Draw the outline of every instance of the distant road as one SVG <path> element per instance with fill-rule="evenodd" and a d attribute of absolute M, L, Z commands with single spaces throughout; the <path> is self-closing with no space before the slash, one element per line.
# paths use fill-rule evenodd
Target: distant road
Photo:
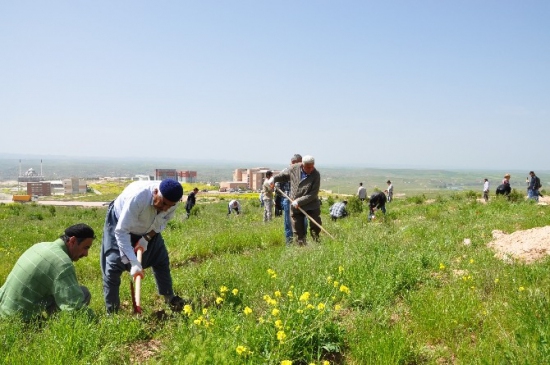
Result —
<path fill-rule="evenodd" d="M 65 206 L 72 206 L 93 207 L 99 207 L 106 206 L 110 203 L 108 202 L 92 202 L 70 201 L 44 201 L 40 200 L 36 202 L 36 203 L 40 205 L 44 205 Z M 15 203 L 11 200 L 0 200 L 0 203 Z M 21 203 L 24 204 L 26 203 Z"/>

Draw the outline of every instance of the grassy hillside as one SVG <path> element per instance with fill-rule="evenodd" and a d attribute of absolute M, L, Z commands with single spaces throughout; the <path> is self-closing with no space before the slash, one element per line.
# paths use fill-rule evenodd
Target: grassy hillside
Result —
<path fill-rule="evenodd" d="M 90 224 L 99 236 L 88 257 L 76 263 L 79 280 L 92 291 L 91 306 L 98 318 L 90 320 L 83 315 L 59 315 L 39 323 L 25 324 L 16 319 L 0 320 L 0 357 L 5 363 L 86 364 L 291 364 L 415 364 L 550 363 L 550 263 L 548 259 L 531 265 L 503 263 L 486 246 L 494 229 L 508 232 L 549 225 L 548 207 L 521 200 L 514 202 L 492 196 L 488 204 L 481 204 L 471 192 L 454 192 L 428 201 L 421 195 L 398 199 L 388 205 L 388 214 L 368 223 L 365 212 L 354 212 L 344 220 L 333 222 L 328 218 L 328 204 L 323 205 L 323 225 L 336 239 L 323 236 L 320 243 L 310 243 L 305 247 L 285 248 L 281 217 L 265 225 L 256 197 L 243 201 L 243 215 L 226 217 L 227 200 L 213 201 L 201 195 L 190 219 L 186 219 L 182 206 L 164 234 L 171 257 L 172 273 L 176 292 L 193 300 L 193 306 L 184 313 L 171 313 L 156 294 L 152 271 L 147 269 L 143 285 L 142 307 L 145 313 L 139 318 L 132 314 L 128 278 L 124 279 L 121 289 L 123 312 L 114 316 L 106 316 L 103 306 L 99 254 L 105 208 L 50 207 L 35 205 L 0 205 L 1 266 L 0 283 L 4 281 L 20 254 L 35 242 L 54 240 L 66 226 L 79 222 Z M 462 244 L 467 237 L 471 245 Z"/>

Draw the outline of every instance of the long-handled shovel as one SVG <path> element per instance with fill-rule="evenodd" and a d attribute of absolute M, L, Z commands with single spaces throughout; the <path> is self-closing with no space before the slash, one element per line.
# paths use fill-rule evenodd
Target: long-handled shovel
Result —
<path fill-rule="evenodd" d="M 131 282 L 131 289 L 133 309 L 135 314 L 142 314 L 141 303 L 141 281 L 144 275 L 140 274 L 136 274 Z M 138 261 L 141 265 L 143 252 L 143 247 L 139 246 L 136 249 L 136 255 Z"/>
<path fill-rule="evenodd" d="M 317 222 L 310 216 L 301 208 L 298 205 L 298 209 L 312 222 L 316 225 L 325 233 L 330 237 L 333 239 L 336 239 Z M 291 202 L 292 202 L 292 198 L 291 200 L 281 189 L 277 187 L 276 190 L 279 192 L 286 198 Z"/>

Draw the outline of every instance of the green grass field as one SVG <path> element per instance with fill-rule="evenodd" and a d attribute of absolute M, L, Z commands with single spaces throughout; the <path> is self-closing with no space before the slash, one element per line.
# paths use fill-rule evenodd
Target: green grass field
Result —
<path fill-rule="evenodd" d="M 243 200 L 244 214 L 226 217 L 226 200 L 215 200 L 199 195 L 191 219 L 187 220 L 182 205 L 164 234 L 171 257 L 172 274 L 176 293 L 192 299 L 194 304 L 183 313 L 170 313 L 156 293 L 152 272 L 148 269 L 143 284 L 142 306 L 144 313 L 139 317 L 132 314 L 129 279 L 124 279 L 121 288 L 123 312 L 114 316 L 106 316 L 103 305 L 99 253 L 105 208 L 50 207 L 33 204 L 0 204 L 1 267 L 0 280 L 2 284 L 18 257 L 33 243 L 54 240 L 71 224 L 83 222 L 93 226 L 98 237 L 88 257 L 76 263 L 79 281 L 91 290 L 95 321 L 81 314 L 60 314 L 39 323 L 24 324 L 16 318 L 0 320 L 0 359 L 6 364 L 310 364 L 550 364 L 550 263 L 548 259 L 530 265 L 500 262 L 486 245 L 492 239 L 491 231 L 497 229 L 508 233 L 550 224 L 548 207 L 521 199 L 516 202 L 492 197 L 487 205 L 477 202 L 477 192 L 458 192 L 435 195 L 434 201 L 427 201 L 425 196 L 408 196 L 388 204 L 388 214 L 367 223 L 366 209 L 338 222 L 329 220 L 327 202 L 322 205 L 324 226 L 336 239 L 323 236 L 320 243 L 310 243 L 305 247 L 285 248 L 282 217 L 264 225 L 258 198 Z M 473 242 L 468 247 L 462 243 L 466 237 Z"/>

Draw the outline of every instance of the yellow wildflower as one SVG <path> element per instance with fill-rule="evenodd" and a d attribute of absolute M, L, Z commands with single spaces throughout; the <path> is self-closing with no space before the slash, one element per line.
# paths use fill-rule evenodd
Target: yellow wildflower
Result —
<path fill-rule="evenodd" d="M 311 304 L 309 304 L 305 307 L 308 309 L 312 309 L 315 307 Z"/>
<path fill-rule="evenodd" d="M 339 290 L 344 293 L 349 294 L 350 292 L 349 288 L 344 285 L 341 285 Z"/>
<path fill-rule="evenodd" d="M 302 302 L 306 302 L 308 301 L 310 297 L 310 293 L 309 292 L 305 292 L 300 296 L 299 300 Z"/>
<path fill-rule="evenodd" d="M 526 289 L 522 286 L 520 286 L 519 289 L 519 291 L 523 291 Z"/>
<path fill-rule="evenodd" d="M 274 315 L 275 317 L 279 315 L 280 314 L 280 310 L 276 308 L 274 308 L 271 313 L 273 317 Z"/>
<path fill-rule="evenodd" d="M 336 289 L 339 285 L 339 282 L 338 281 L 334 281 L 333 285 Z"/>
<path fill-rule="evenodd" d="M 183 310 L 184 314 L 188 315 L 189 317 L 193 312 L 191 305 L 188 305 L 188 304 L 184 306 Z"/>
<path fill-rule="evenodd" d="M 335 312 L 336 311 L 340 311 L 342 307 L 341 306 L 340 304 L 336 304 L 334 307 Z"/>
<path fill-rule="evenodd" d="M 279 320 L 276 320 L 274 324 L 277 329 L 282 329 L 283 327 L 282 320 L 278 319 Z"/>
<path fill-rule="evenodd" d="M 246 306 L 243 311 L 245 315 L 248 315 L 252 313 L 252 309 L 250 307 Z"/>
<path fill-rule="evenodd" d="M 237 288 L 235 288 L 232 290 L 232 294 L 235 296 L 237 296 L 239 291 Z"/>
<path fill-rule="evenodd" d="M 317 306 L 317 308 L 319 311 L 323 311 L 325 308 L 325 304 L 323 303 L 319 303 Z"/>
<path fill-rule="evenodd" d="M 216 300 L 216 304 L 218 304 L 218 305 L 222 303 L 224 300 L 222 297 L 217 297 Z"/>
<path fill-rule="evenodd" d="M 282 360 L 280 364 L 281 365 L 292 365 L 292 361 L 290 360 Z"/>
<path fill-rule="evenodd" d="M 275 271 L 271 269 L 268 269 L 267 271 L 268 273 L 273 279 L 277 277 L 277 275 Z"/>
<path fill-rule="evenodd" d="M 338 268 L 339 272 L 340 275 L 344 270 L 344 267 L 343 266 L 339 266 L 339 270 Z"/>
<path fill-rule="evenodd" d="M 202 310 L 202 314 L 205 315 L 208 313 L 208 309 L 207 308 L 203 308 Z"/>
<path fill-rule="evenodd" d="M 332 283 L 333 279 L 333 278 L 332 276 L 328 276 L 326 280 L 328 284 Z"/>
<path fill-rule="evenodd" d="M 239 345 L 238 347 L 237 345 L 236 351 L 238 355 L 243 355 L 247 353 L 247 348 L 245 346 Z"/>
<path fill-rule="evenodd" d="M 278 289 L 277 292 L 276 290 L 274 294 L 275 296 L 276 297 L 281 297 L 281 293 Z"/>
<path fill-rule="evenodd" d="M 288 291 L 287 293 L 287 297 L 292 298 L 293 298 L 293 292 L 292 291 Z"/>
<path fill-rule="evenodd" d="M 439 269 L 442 270 L 446 269 L 445 268 L 445 265 L 442 263 L 439 264 Z"/>
<path fill-rule="evenodd" d="M 226 286 L 222 285 L 220 288 L 220 293 L 222 293 L 222 294 L 227 292 L 229 290 Z"/>
<path fill-rule="evenodd" d="M 280 340 L 278 341 L 283 342 L 286 338 L 287 337 L 284 331 L 281 330 L 277 332 L 277 340 Z"/>

